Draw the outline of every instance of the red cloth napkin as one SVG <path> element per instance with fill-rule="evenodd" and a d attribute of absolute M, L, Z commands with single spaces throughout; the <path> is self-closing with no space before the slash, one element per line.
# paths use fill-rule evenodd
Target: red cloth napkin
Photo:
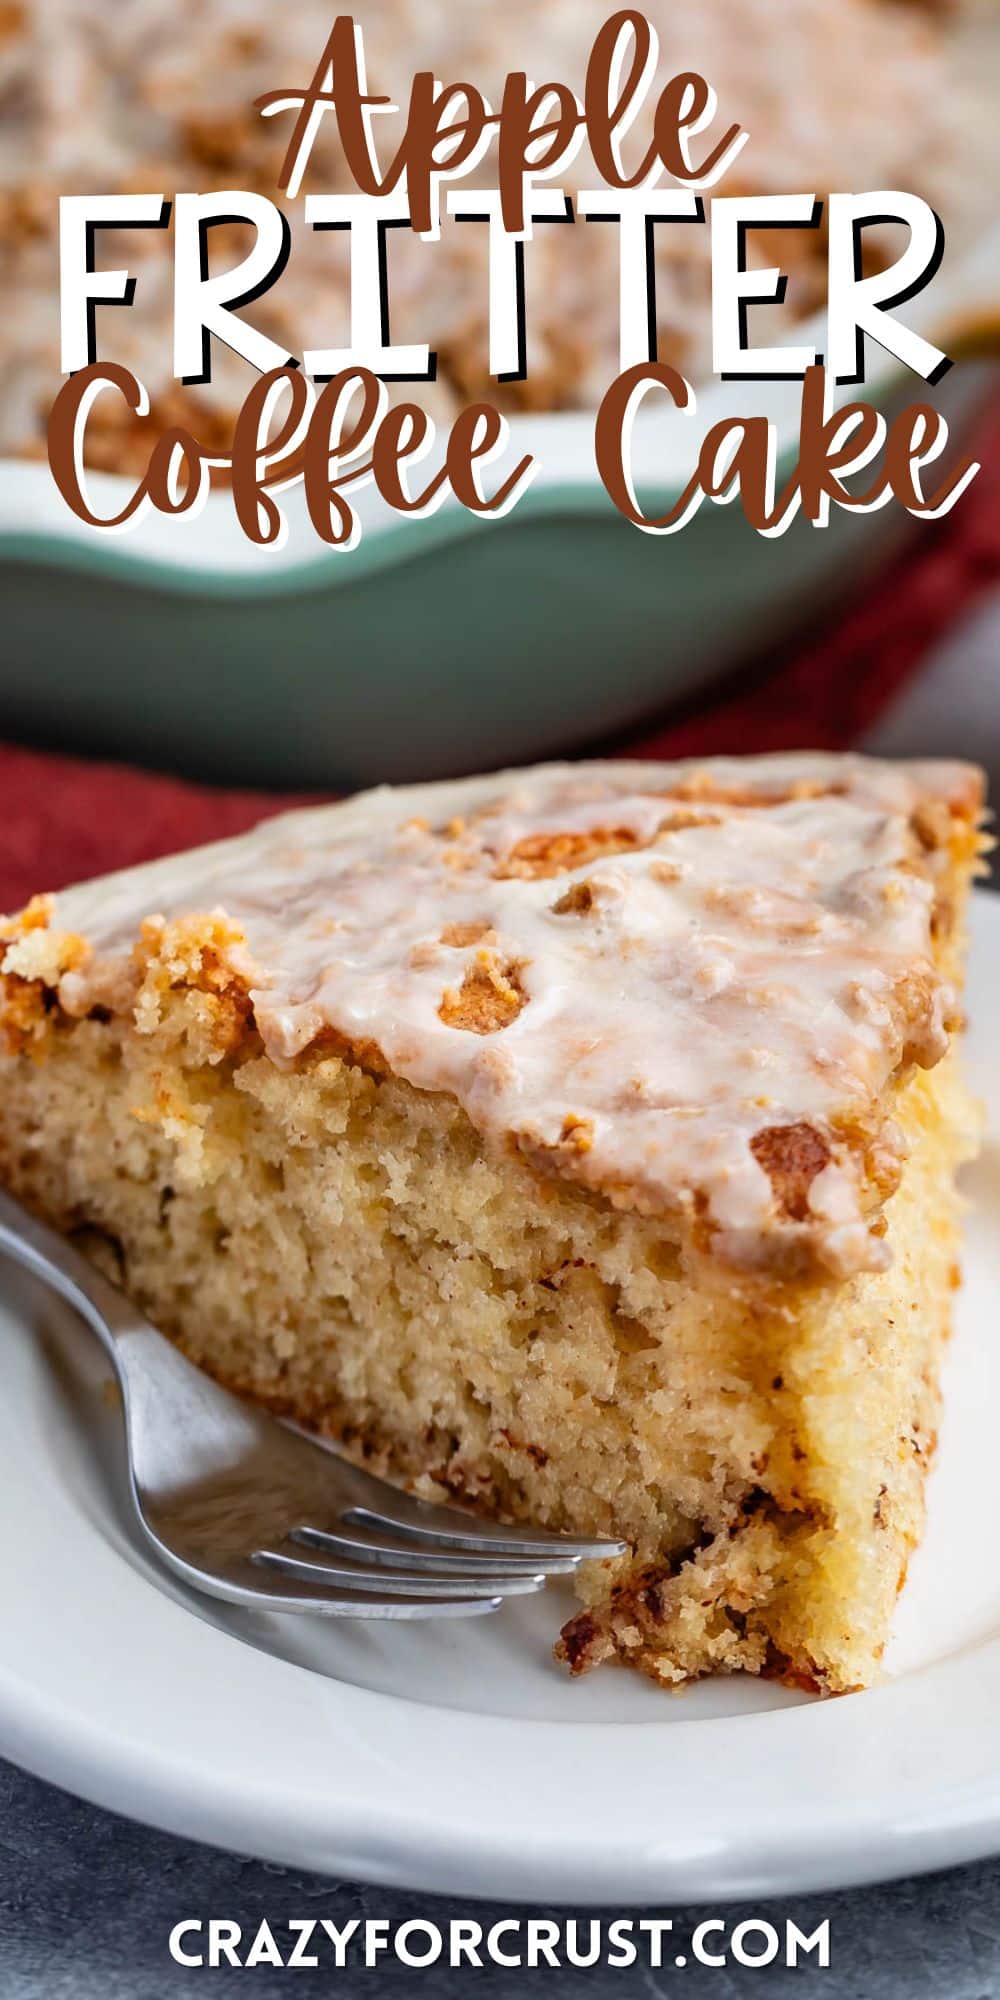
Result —
<path fill-rule="evenodd" d="M 985 426 L 977 453 L 984 468 L 966 496 L 943 522 L 919 527 L 906 550 L 837 625 L 750 676 L 745 671 L 714 692 L 708 706 L 668 717 L 615 747 L 617 754 L 653 758 L 803 747 L 843 749 L 857 742 L 920 664 L 932 644 L 1000 574 L 1000 408 Z M 0 745 L 0 910 L 16 910 L 32 894 L 244 830 L 267 815 L 304 801 L 300 797 L 210 788 L 123 767 Z"/>

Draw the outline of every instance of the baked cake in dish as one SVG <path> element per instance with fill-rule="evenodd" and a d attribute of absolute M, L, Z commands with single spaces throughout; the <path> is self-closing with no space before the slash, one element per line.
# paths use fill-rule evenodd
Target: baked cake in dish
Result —
<path fill-rule="evenodd" d="M 59 197 L 70 193 L 251 189 L 278 200 L 277 179 L 291 132 L 291 116 L 262 119 L 253 107 L 264 92 L 305 88 L 319 60 L 336 12 L 326 0 L 113 0 L 8 0 L 0 6 L 0 290 L 18 306 L 0 317 L 0 454 L 44 454 L 46 419 L 59 384 Z M 717 141 L 735 119 L 751 136 L 720 194 L 905 187 L 923 195 L 943 217 L 951 258 L 990 220 L 996 75 L 973 22 L 991 11 L 969 0 L 959 7 L 874 0 L 645 0 L 661 48 L 654 88 L 624 149 L 632 172 L 648 147 L 655 94 L 675 73 L 700 70 L 718 93 Z M 524 261 L 527 378 L 499 383 L 489 373 L 487 230 L 444 216 L 437 243 L 392 229 L 386 247 L 392 340 L 429 343 L 438 358 L 436 383 L 397 387 L 445 422 L 469 399 L 485 396 L 508 409 L 594 409 L 618 371 L 619 231 L 602 225 L 537 226 Z M 504 0 L 503 6 L 439 0 L 366 0 L 362 18 L 370 89 L 405 108 L 415 70 L 474 81 L 498 106 L 507 73 L 527 66 L 538 83 L 554 77 L 582 94 L 588 54 L 611 9 L 604 0 Z M 225 346 L 212 341 L 212 382 L 189 387 L 172 378 L 174 283 L 169 231 L 100 231 L 96 260 L 103 271 L 126 267 L 137 277 L 134 305 L 97 313 L 98 353 L 134 369 L 151 395 L 151 421 L 135 421 L 116 396 L 102 396 L 86 428 L 89 461 L 111 470 L 145 470 L 152 439 L 172 423 L 189 426 L 206 448 L 227 452 L 235 414 L 256 375 Z M 282 279 L 246 310 L 248 319 L 293 355 L 349 340 L 350 264 L 346 235 L 305 227 L 302 198 L 285 202 L 293 249 Z M 708 228 L 666 225 L 653 231 L 658 352 L 697 382 L 711 375 L 711 251 Z M 827 247 L 823 228 L 749 232 L 751 261 L 788 272 L 787 312 L 801 318 L 826 301 Z M 333 117 L 323 119 L 302 193 L 352 189 Z M 250 232 L 230 223 L 209 232 L 212 274 L 230 270 L 249 252 Z M 601 183 L 585 147 L 560 182 L 571 196 Z M 386 163 L 402 136 L 403 115 L 375 119 L 377 145 Z M 865 232 L 865 259 L 898 254 L 892 235 L 877 226 Z M 496 185 L 495 146 L 474 175 L 475 186 Z"/>
<path fill-rule="evenodd" d="M 332 1436 L 414 1490 L 510 1518 L 625 1539 L 632 1553 L 581 1575 L 582 1606 L 556 1648 L 574 1671 L 616 1656 L 667 1684 L 739 1668 L 834 1692 L 873 1680 L 921 1518 L 958 1255 L 956 1165 L 974 1149 L 976 1121 L 955 1064 L 964 903 L 980 849 L 981 779 L 969 766 L 800 754 L 749 760 L 564 765 L 367 796 L 271 821 L 247 836 L 36 901 L 0 926 L 0 1181 L 103 1259 L 159 1326 L 223 1383 Z"/>

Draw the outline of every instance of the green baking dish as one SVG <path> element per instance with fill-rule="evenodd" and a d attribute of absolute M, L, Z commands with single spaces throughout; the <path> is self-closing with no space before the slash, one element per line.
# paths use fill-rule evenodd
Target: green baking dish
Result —
<path fill-rule="evenodd" d="M 296 520 L 285 551 L 258 551 L 241 538 L 226 494 L 215 495 L 194 524 L 150 518 L 132 535 L 104 537 L 74 521 L 43 466 L 0 466 L 0 592 L 3 608 L 0 733 L 254 785 L 329 788 L 442 775 L 540 756 L 601 740 L 704 688 L 713 678 L 838 609 L 904 532 L 925 533 L 894 505 L 868 517 L 836 513 L 823 531 L 798 522 L 776 541 L 754 535 L 737 505 L 707 506 L 678 535 L 651 537 L 620 519 L 600 484 L 593 463 L 592 418 L 572 415 L 514 420 L 512 449 L 535 448 L 543 470 L 518 506 L 499 522 L 478 521 L 453 505 L 420 522 L 374 512 L 358 547 L 346 554 L 326 549 Z M 667 412 L 637 427 L 637 488 L 661 506 L 680 490 L 695 461 L 699 435 L 722 410 L 773 413 L 784 460 L 795 460 L 799 385 L 713 385 L 701 394 L 696 417 Z M 883 359 L 865 393 L 886 407 L 930 394 L 960 437 L 986 392 L 989 364 L 964 360 L 931 393 Z M 983 322 L 982 258 L 975 277 L 938 302 L 934 325 Z"/>

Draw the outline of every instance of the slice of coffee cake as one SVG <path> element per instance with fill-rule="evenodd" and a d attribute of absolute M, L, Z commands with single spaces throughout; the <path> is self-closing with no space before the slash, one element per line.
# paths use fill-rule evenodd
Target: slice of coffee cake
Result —
<path fill-rule="evenodd" d="M 701 764 L 559 766 L 366 797 L 273 821 L 246 837 L 37 901 L 1 928 L 0 1180 L 64 1230 L 96 1231 L 123 1284 L 189 1355 L 230 1386 L 329 1433 L 428 1496 L 454 1496 L 502 1516 L 625 1538 L 634 1554 L 590 1569 L 558 1650 L 575 1670 L 616 1655 L 666 1683 L 742 1667 L 838 1691 L 874 1677 L 909 1554 L 919 1535 L 957 1253 L 955 1171 L 975 1133 L 952 1053 L 965 898 L 978 851 L 981 784 L 969 767 L 807 754 Z"/>

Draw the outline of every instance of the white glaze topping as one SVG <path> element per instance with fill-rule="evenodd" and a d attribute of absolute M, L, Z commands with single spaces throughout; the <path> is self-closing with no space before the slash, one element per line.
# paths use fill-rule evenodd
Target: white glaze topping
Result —
<path fill-rule="evenodd" d="M 327 1028 L 352 1045 L 375 1044 L 391 1069 L 422 1090 L 453 1092 L 481 1133 L 629 1206 L 705 1219 L 716 1252 L 742 1266 L 768 1261 L 794 1241 L 837 1272 L 878 1266 L 886 1252 L 869 1230 L 861 1150 L 844 1125 L 861 1119 L 886 1156 L 897 1143 L 880 1094 L 901 1066 L 936 1062 L 944 1051 L 951 996 L 932 966 L 930 938 L 936 858 L 922 849 L 910 822 L 918 807 L 975 801 L 977 774 L 956 764 L 892 765 L 856 757 L 802 755 L 702 763 L 553 766 L 466 783 L 371 793 L 350 803 L 272 820 L 249 836 L 74 890 L 58 900 L 55 926 L 84 934 L 93 954 L 59 989 L 64 1006 L 78 1014 L 115 988 L 143 919 L 223 912 L 244 934 L 232 962 L 249 984 L 263 1045 L 278 1063 L 292 1061 Z M 803 1208 L 789 1213 L 754 1140 L 790 1126 L 813 1148 Z"/>

